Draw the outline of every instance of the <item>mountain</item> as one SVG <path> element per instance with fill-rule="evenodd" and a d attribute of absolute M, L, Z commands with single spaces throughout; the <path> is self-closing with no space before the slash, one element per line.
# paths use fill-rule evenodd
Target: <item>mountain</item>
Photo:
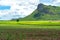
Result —
<path fill-rule="evenodd" d="M 25 21 L 31 21 L 44 20 L 60 20 L 60 7 L 58 6 L 45 5 L 41 3 L 39 4 L 38 4 L 37 8 L 33 13 L 29 15 L 24 18 L 20 19 L 22 22 L 22 20 Z"/>

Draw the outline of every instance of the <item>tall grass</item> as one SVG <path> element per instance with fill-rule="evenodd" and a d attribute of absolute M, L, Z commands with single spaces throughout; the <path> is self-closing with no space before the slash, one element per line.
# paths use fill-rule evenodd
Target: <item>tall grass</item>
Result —
<path fill-rule="evenodd" d="M 44 25 L 49 26 L 60 26 L 60 21 L 20 21 L 18 22 L 14 21 L 3 21 L 5 22 L 0 22 L 0 26 L 2 24 L 13 25 L 37 25 L 46 26 Z"/>
<path fill-rule="evenodd" d="M 60 26 L 60 21 L 22 21 L 18 23 L 20 24 L 31 25 L 40 25 L 45 26 L 43 25 L 50 26 Z"/>
<path fill-rule="evenodd" d="M 56 29 L 60 29 L 60 21 L 18 21 L 20 22 L 12 21 L 1 21 L 0 24 L 0 29 L 14 29 L 27 28 L 45 28 L 50 29 L 48 28 L 53 29 L 51 28 Z"/>

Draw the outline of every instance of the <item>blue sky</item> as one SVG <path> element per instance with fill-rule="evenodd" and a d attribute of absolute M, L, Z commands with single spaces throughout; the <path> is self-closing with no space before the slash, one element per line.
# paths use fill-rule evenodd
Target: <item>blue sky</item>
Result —
<path fill-rule="evenodd" d="M 0 20 L 9 20 L 15 18 L 21 18 L 31 14 L 37 7 L 37 6 L 39 2 L 39 0 L 0 0 Z M 1 5 L 2 5 L 2 6 L 1 7 Z"/>
<path fill-rule="evenodd" d="M 52 3 L 54 1 L 52 0 L 42 0 L 39 2 L 44 3 Z"/>
<path fill-rule="evenodd" d="M 9 6 L 5 6 L 1 5 L 0 8 L 0 10 L 10 10 L 11 7 Z"/>
<path fill-rule="evenodd" d="M 60 0 L 0 0 L 0 20 L 9 20 L 15 18 L 22 18 L 29 15 L 36 9 L 38 4 L 41 3 L 46 4 L 44 5 L 49 5 L 60 6 Z"/>
<path fill-rule="evenodd" d="M 49 5 L 60 6 L 60 0 L 39 0 L 41 4 L 42 3 L 46 5 Z"/>

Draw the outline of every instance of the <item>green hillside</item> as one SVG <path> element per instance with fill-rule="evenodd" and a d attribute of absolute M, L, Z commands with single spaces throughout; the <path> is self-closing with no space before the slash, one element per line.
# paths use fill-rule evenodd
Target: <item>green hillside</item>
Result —
<path fill-rule="evenodd" d="M 20 19 L 21 20 L 26 21 L 30 21 L 43 20 L 60 20 L 60 7 L 56 6 L 47 5 L 41 4 L 40 3 L 37 7 L 37 8 L 32 14 L 27 16 L 27 17 Z"/>

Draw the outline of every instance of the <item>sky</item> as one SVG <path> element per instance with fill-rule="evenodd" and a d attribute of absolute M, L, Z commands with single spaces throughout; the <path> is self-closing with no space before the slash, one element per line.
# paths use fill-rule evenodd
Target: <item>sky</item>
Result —
<path fill-rule="evenodd" d="M 2 6 L 1 4 L 0 9 L 1 10 L 10 10 L 10 6 Z"/>
<path fill-rule="evenodd" d="M 39 0 L 0 0 L 0 20 L 8 20 L 18 18 L 22 18 L 28 15 L 29 15 L 36 9 L 39 2 Z"/>
<path fill-rule="evenodd" d="M 56 6 L 60 6 L 60 0 L 39 0 L 41 4 L 42 3 L 46 5 L 51 5 Z"/>
<path fill-rule="evenodd" d="M 60 0 L 0 0 L 0 20 L 8 20 L 12 19 L 21 18 L 25 17 L 29 15 L 36 9 L 38 4 L 41 3 L 46 4 L 44 5 L 49 5 L 60 6 Z"/>

